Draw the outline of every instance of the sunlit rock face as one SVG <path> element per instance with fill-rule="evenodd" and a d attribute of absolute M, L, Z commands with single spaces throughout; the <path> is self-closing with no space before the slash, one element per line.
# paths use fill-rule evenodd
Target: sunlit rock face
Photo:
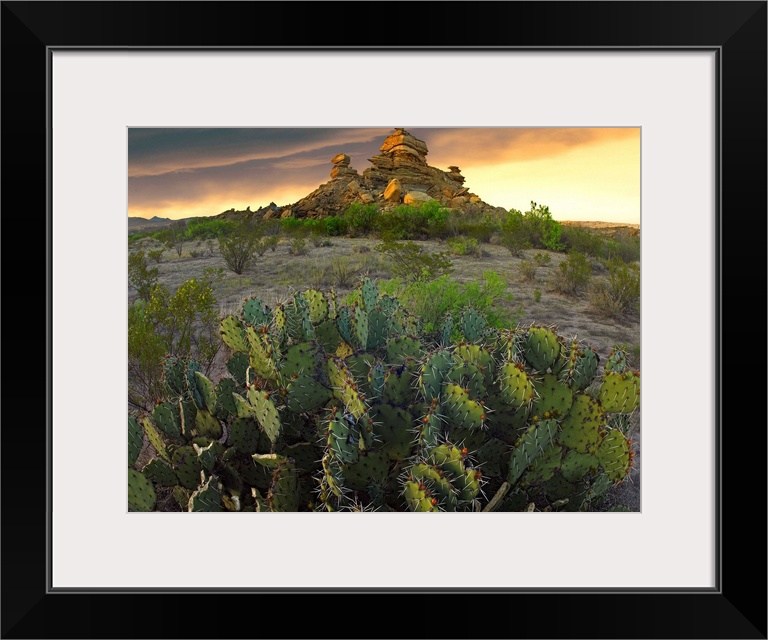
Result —
<path fill-rule="evenodd" d="M 342 152 L 331 158 L 330 180 L 297 202 L 284 208 L 282 213 L 294 217 L 324 217 L 332 215 L 340 215 L 353 203 L 369 204 L 374 203 L 384 210 L 402 204 L 417 204 L 434 200 L 458 213 L 477 214 L 506 212 L 502 207 L 493 207 L 463 186 L 465 181 L 458 166 L 449 166 L 447 172 L 427 164 L 428 149 L 425 142 L 415 137 L 403 128 L 398 128 L 383 141 L 379 154 L 368 160 L 373 165 L 359 174 L 350 164 L 350 157 Z"/>

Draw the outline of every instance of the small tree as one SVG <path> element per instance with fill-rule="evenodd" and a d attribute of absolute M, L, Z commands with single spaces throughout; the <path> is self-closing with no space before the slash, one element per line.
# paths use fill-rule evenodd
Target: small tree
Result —
<path fill-rule="evenodd" d="M 141 250 L 129 255 L 128 262 L 128 271 L 129 283 L 137 290 L 139 298 L 144 300 L 148 300 L 152 291 L 158 280 L 158 267 L 150 269 L 148 263 L 146 254 Z"/>
<path fill-rule="evenodd" d="M 416 281 L 431 281 L 441 276 L 450 274 L 453 270 L 453 265 L 448 252 L 432 253 L 424 252 L 421 247 L 414 242 L 397 242 L 393 240 L 388 240 L 374 247 L 378 251 L 383 253 L 389 257 L 392 274 L 409 282 Z"/>
<path fill-rule="evenodd" d="M 501 244 L 505 247 L 515 256 L 520 256 L 523 250 L 529 246 L 528 238 L 524 226 L 524 216 L 521 211 L 511 208 L 501 222 Z"/>
<path fill-rule="evenodd" d="M 239 276 L 245 271 L 255 258 L 256 251 L 260 242 L 262 234 L 257 222 L 250 222 L 243 219 L 228 236 L 219 240 L 219 246 L 220 252 L 228 268 Z"/>
<path fill-rule="evenodd" d="M 165 243 L 168 248 L 176 251 L 179 258 L 181 257 L 183 250 L 184 243 L 187 238 L 187 222 L 182 220 L 172 224 L 168 231 Z"/>

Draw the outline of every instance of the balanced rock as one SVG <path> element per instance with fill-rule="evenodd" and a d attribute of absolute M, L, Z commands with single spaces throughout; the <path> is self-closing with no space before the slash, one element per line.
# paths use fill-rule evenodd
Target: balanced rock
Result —
<path fill-rule="evenodd" d="M 375 204 L 383 210 L 391 209 L 403 201 L 407 204 L 419 204 L 433 200 L 460 213 L 475 214 L 500 214 L 505 212 L 503 208 L 490 206 L 463 186 L 465 179 L 457 165 L 450 165 L 447 172 L 429 165 L 426 159 L 428 152 L 427 144 L 402 128 L 396 128 L 382 143 L 379 154 L 370 159 L 371 166 L 360 174 L 350 166 L 350 156 L 340 152 L 332 158 L 331 179 L 297 202 L 272 211 L 264 211 L 265 215 L 297 218 L 341 215 L 354 203 Z"/>

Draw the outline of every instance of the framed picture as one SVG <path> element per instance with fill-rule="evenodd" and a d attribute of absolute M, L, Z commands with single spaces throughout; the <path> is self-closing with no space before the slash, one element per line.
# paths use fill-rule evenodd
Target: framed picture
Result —
<path fill-rule="evenodd" d="M 384 602 L 395 610 L 375 616 L 376 634 L 403 636 L 766 638 L 765 522 L 726 501 L 748 488 L 759 510 L 764 503 L 765 460 L 742 462 L 746 450 L 765 451 L 765 429 L 725 428 L 725 389 L 738 347 L 723 326 L 722 309 L 737 308 L 735 296 L 723 290 L 724 239 L 739 238 L 729 266 L 764 254 L 766 198 L 766 3 L 507 2 L 503 3 L 302 3 L 2 3 L 6 233 L 21 252 L 36 240 L 29 221 L 46 228 L 46 255 L 21 264 L 6 281 L 6 297 L 28 304 L 9 321 L 41 316 L 39 296 L 22 275 L 32 263 L 46 283 L 44 354 L 35 359 L 12 354 L 30 388 L 45 367 L 45 419 L 36 393 L 6 401 L 6 410 L 20 407 L 4 431 L 4 576 L 3 637 L 139 637 L 158 634 L 204 637 L 255 635 L 247 620 L 258 617 L 259 635 L 301 637 L 372 635 L 355 629 L 318 631 L 325 604 L 335 599 L 355 622 L 362 608 Z M 406 514 L 288 514 L 192 515 L 125 512 L 124 435 L 127 252 L 126 241 L 128 130 L 139 127 L 401 127 L 632 127 L 641 129 L 643 444 L 642 510 L 628 513 L 444 514 L 435 518 Z M 301 614 L 288 621 L 257 613 L 282 599 Z M 209 619 L 184 610 L 203 599 L 221 611 Z M 761 576 L 741 585 L 736 567 Z M 333 26 L 340 12 L 350 20 L 342 31 Z M 450 612 L 460 599 L 475 610 Z M 434 26 L 418 36 L 417 22 Z"/>

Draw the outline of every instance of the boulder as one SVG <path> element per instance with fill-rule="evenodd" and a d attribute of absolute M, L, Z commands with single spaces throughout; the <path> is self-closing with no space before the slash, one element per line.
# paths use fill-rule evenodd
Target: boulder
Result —
<path fill-rule="evenodd" d="M 330 160 L 335 165 L 350 165 L 350 158 L 347 154 L 339 153 Z"/>
<path fill-rule="evenodd" d="M 404 197 L 403 202 L 408 205 L 425 203 L 434 200 L 428 194 L 420 191 L 409 191 Z"/>
<path fill-rule="evenodd" d="M 401 197 L 402 191 L 402 186 L 400 182 L 396 177 L 388 183 L 383 195 L 384 200 L 391 202 L 399 202 Z"/>

